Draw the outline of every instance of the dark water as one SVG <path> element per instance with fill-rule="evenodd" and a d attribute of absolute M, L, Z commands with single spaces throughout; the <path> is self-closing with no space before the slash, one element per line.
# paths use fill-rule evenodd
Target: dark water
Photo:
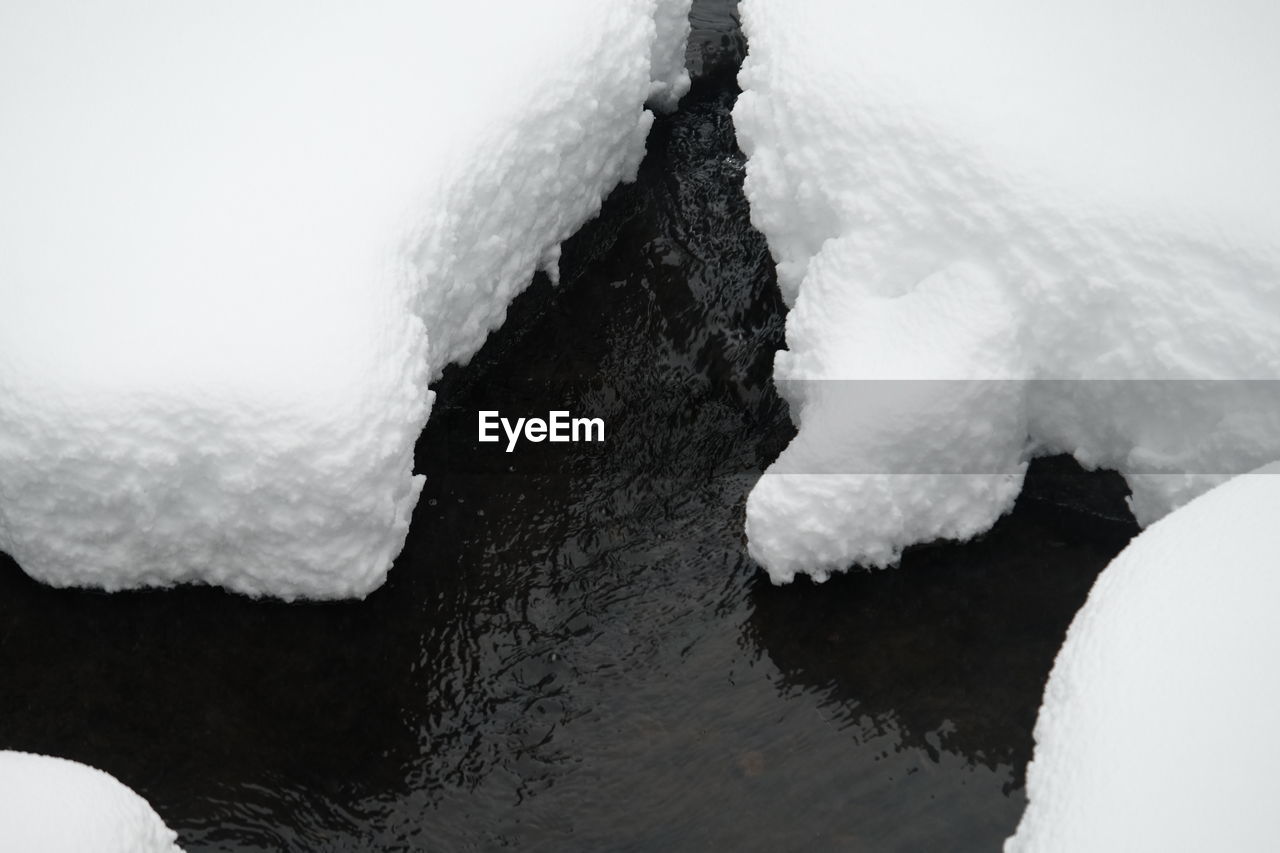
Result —
<path fill-rule="evenodd" d="M 418 457 L 428 481 L 407 545 L 385 587 L 363 602 L 285 606 L 196 588 L 115 595 L 49 590 L 30 581 L 6 559 L 0 569 L 0 746 L 68 756 L 106 769 L 146 796 L 192 851 L 487 850 L 992 850 L 1013 829 L 1023 805 L 1021 783 L 1036 706 L 1056 648 L 1096 574 L 1132 534 L 1113 478 L 1085 475 L 1061 459 L 1038 463 L 1018 509 L 979 542 L 911 551 L 901 569 L 774 589 L 744 555 L 743 504 L 755 477 L 791 436 L 788 416 L 767 382 L 772 354 L 782 343 L 782 311 L 764 241 L 750 229 L 730 119 L 733 67 L 742 51 L 730 2 L 698 4 L 690 57 L 704 75 L 679 114 L 657 124 L 639 181 L 614 193 L 601 217 L 566 245 L 559 287 L 539 277 L 473 363 L 446 375 Z M 518 416 L 545 412 L 550 404 L 607 419 L 607 446 L 525 445 L 512 455 L 472 442 L 478 407 Z"/>

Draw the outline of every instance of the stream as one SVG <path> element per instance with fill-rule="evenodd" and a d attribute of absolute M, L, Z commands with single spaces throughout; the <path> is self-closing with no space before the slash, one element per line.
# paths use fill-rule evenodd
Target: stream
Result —
<path fill-rule="evenodd" d="M 147 798 L 191 853 L 203 851 L 616 850 L 995 850 L 1018 823 L 1036 708 L 1056 650 L 1097 574 L 1135 532 L 1118 477 L 1085 473 L 1067 459 L 1037 460 L 1016 509 L 976 542 L 913 548 L 900 568 L 775 588 L 745 554 L 744 503 L 751 486 L 794 433 L 770 380 L 773 353 L 783 346 L 784 314 L 765 240 L 751 227 L 730 115 L 743 50 L 733 2 L 696 2 L 689 59 L 696 85 L 677 113 L 657 120 L 638 181 L 615 190 L 599 216 L 565 244 L 558 286 L 539 274 L 477 357 L 446 372 L 416 463 L 428 479 L 406 545 L 384 587 L 362 602 L 286 605 L 197 588 L 114 594 L 46 589 L 0 556 L 0 747 L 66 756 L 107 770 Z M 605 444 L 520 444 L 513 453 L 475 442 L 477 410 L 544 416 L 549 407 L 606 420 Z"/>

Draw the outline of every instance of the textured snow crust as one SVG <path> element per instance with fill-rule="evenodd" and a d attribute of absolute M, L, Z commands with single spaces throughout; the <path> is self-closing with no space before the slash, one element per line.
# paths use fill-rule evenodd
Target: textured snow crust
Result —
<path fill-rule="evenodd" d="M 1274 603 L 1280 595 L 1280 538 L 1275 531 L 1276 507 L 1280 506 L 1280 465 L 1273 464 L 1211 490 L 1146 529 L 1103 572 L 1073 623 L 1050 676 L 1035 729 L 1036 749 L 1026 777 L 1029 805 L 1015 836 L 1004 845 L 1008 853 L 1067 850 L 1114 851 L 1262 850 L 1273 848 L 1280 824 L 1275 808 L 1275 769 L 1280 763 L 1280 732 L 1274 724 L 1280 689 L 1275 673 L 1280 656 L 1280 636 L 1275 629 Z"/>
<path fill-rule="evenodd" d="M 675 109 L 679 101 L 691 88 L 691 79 L 685 60 L 687 43 L 691 32 L 690 11 L 692 0 L 659 0 L 655 14 L 655 35 L 651 60 L 651 84 L 649 102 L 651 106 L 663 112 L 669 112 Z"/>
<path fill-rule="evenodd" d="M 905 545 L 937 538 L 964 539 L 988 528 L 1017 497 L 1027 457 L 1069 451 L 1088 467 L 1116 468 L 1129 479 L 1135 516 L 1145 525 L 1222 481 L 1280 456 L 1280 216 L 1280 56 L 1268 35 L 1280 31 L 1280 6 L 1260 0 L 1185 0 L 1152 9 L 1134 0 L 1047 5 L 998 0 L 953 4 L 936 1 L 744 0 L 741 9 L 750 46 L 734 120 L 748 162 L 746 188 L 754 222 L 768 238 L 791 315 L 774 375 L 800 429 L 795 441 L 757 485 L 746 508 L 750 550 L 780 583 L 804 571 L 819 579 L 855 563 L 880 567 L 896 561 Z"/>
<path fill-rule="evenodd" d="M 70 760 L 13 751 L 0 751 L 0 850 L 48 853 L 181 853 L 175 832 L 169 829 L 144 799 L 106 772 Z"/>
<path fill-rule="evenodd" d="M 412 473 L 414 445 L 431 406 L 428 384 L 446 364 L 470 358 L 538 267 L 555 272 L 559 244 L 597 211 L 605 193 L 635 175 L 652 117 L 643 104 L 670 107 L 689 85 L 682 63 L 689 0 L 549 0 L 479 4 L 382 0 L 360 4 L 272 2 L 82 4 L 57 1 L 0 8 L 0 547 L 42 582 L 114 589 L 195 581 L 284 598 L 362 596 L 379 585 L 402 545 L 423 480 Z"/>

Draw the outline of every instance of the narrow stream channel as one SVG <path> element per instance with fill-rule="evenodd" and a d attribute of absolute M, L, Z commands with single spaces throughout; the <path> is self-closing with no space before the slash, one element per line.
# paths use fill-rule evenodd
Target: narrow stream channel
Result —
<path fill-rule="evenodd" d="M 742 512 L 749 488 L 793 433 L 769 380 L 773 353 L 783 345 L 784 314 L 764 239 L 751 228 L 730 114 L 742 49 L 732 2 L 696 3 L 690 66 L 701 75 L 677 114 L 658 120 L 638 182 L 615 191 L 601 215 L 566 244 L 558 287 L 540 275 L 471 364 L 448 371 L 417 455 L 428 480 L 407 545 L 385 587 L 360 603 L 279 605 L 197 588 L 111 595 L 48 589 L 28 580 L 6 557 L 0 567 L 0 746 L 67 756 L 108 770 L 147 798 L 194 851 L 623 850 L 994 850 L 1016 824 L 1039 694 L 1067 625 L 1097 573 L 1133 534 L 1115 477 L 1084 474 L 1063 459 L 1038 462 L 1018 509 L 978 542 L 913 550 L 900 569 L 773 588 L 745 555 Z M 512 453 L 474 442 L 477 409 L 532 416 L 555 408 L 606 419 L 605 445 L 524 445 Z"/>

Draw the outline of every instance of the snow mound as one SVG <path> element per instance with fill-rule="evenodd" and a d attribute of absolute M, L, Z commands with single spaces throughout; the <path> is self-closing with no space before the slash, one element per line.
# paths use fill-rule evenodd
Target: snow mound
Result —
<path fill-rule="evenodd" d="M 1036 751 L 1027 773 L 1028 808 L 1015 836 L 1004 845 L 1008 853 L 1045 850 L 1141 851 L 1259 850 L 1273 847 L 1280 825 L 1274 811 L 1275 769 L 1280 763 L 1280 733 L 1274 724 L 1280 686 L 1273 674 L 1280 659 L 1280 635 L 1275 631 L 1274 603 L 1280 596 L 1280 539 L 1273 528 L 1280 501 L 1280 464 L 1238 477 L 1196 499 L 1144 531 L 1104 571 L 1072 625 L 1049 680 L 1035 730 Z"/>
<path fill-rule="evenodd" d="M 965 539 L 989 527 L 1017 497 L 1025 459 L 1037 453 L 1071 452 L 1087 467 L 1116 468 L 1129 479 L 1135 516 L 1146 525 L 1225 479 L 1280 457 L 1280 111 L 1274 106 L 1280 59 L 1268 35 L 1280 30 L 1280 6 L 1260 0 L 1189 1 L 1161 7 L 1158 23 L 1138 0 L 1047 5 L 998 0 L 842 3 L 838 0 L 743 0 L 741 9 L 750 47 L 733 120 L 748 158 L 746 188 L 754 222 L 768 238 L 791 314 L 774 375 L 800 429 L 794 444 L 760 481 L 747 504 L 750 551 L 780 583 L 803 571 L 820 578 L 855 563 L 879 567 L 896 561 L 905 545 L 937 538 Z M 879 396 L 915 399 L 884 414 Z"/>
<path fill-rule="evenodd" d="M 107 773 L 70 760 L 12 751 L 0 751 L 0 845 L 4 850 L 49 853 L 181 853 L 175 832 L 169 829 L 144 799 Z"/>
<path fill-rule="evenodd" d="M 689 0 L 547 0 L 538 3 L 444 4 L 386 0 L 363 4 L 123 2 L 89 5 L 59 1 L 0 8 L 0 545 L 32 576 L 47 583 L 116 589 L 197 581 L 286 598 L 362 596 L 379 585 L 400 549 L 423 481 L 412 472 L 414 444 L 431 408 L 427 385 L 447 363 L 469 359 L 539 267 L 554 273 L 559 244 L 597 211 L 605 193 L 635 175 L 652 117 L 643 104 L 670 106 L 689 86 L 681 61 Z"/>

